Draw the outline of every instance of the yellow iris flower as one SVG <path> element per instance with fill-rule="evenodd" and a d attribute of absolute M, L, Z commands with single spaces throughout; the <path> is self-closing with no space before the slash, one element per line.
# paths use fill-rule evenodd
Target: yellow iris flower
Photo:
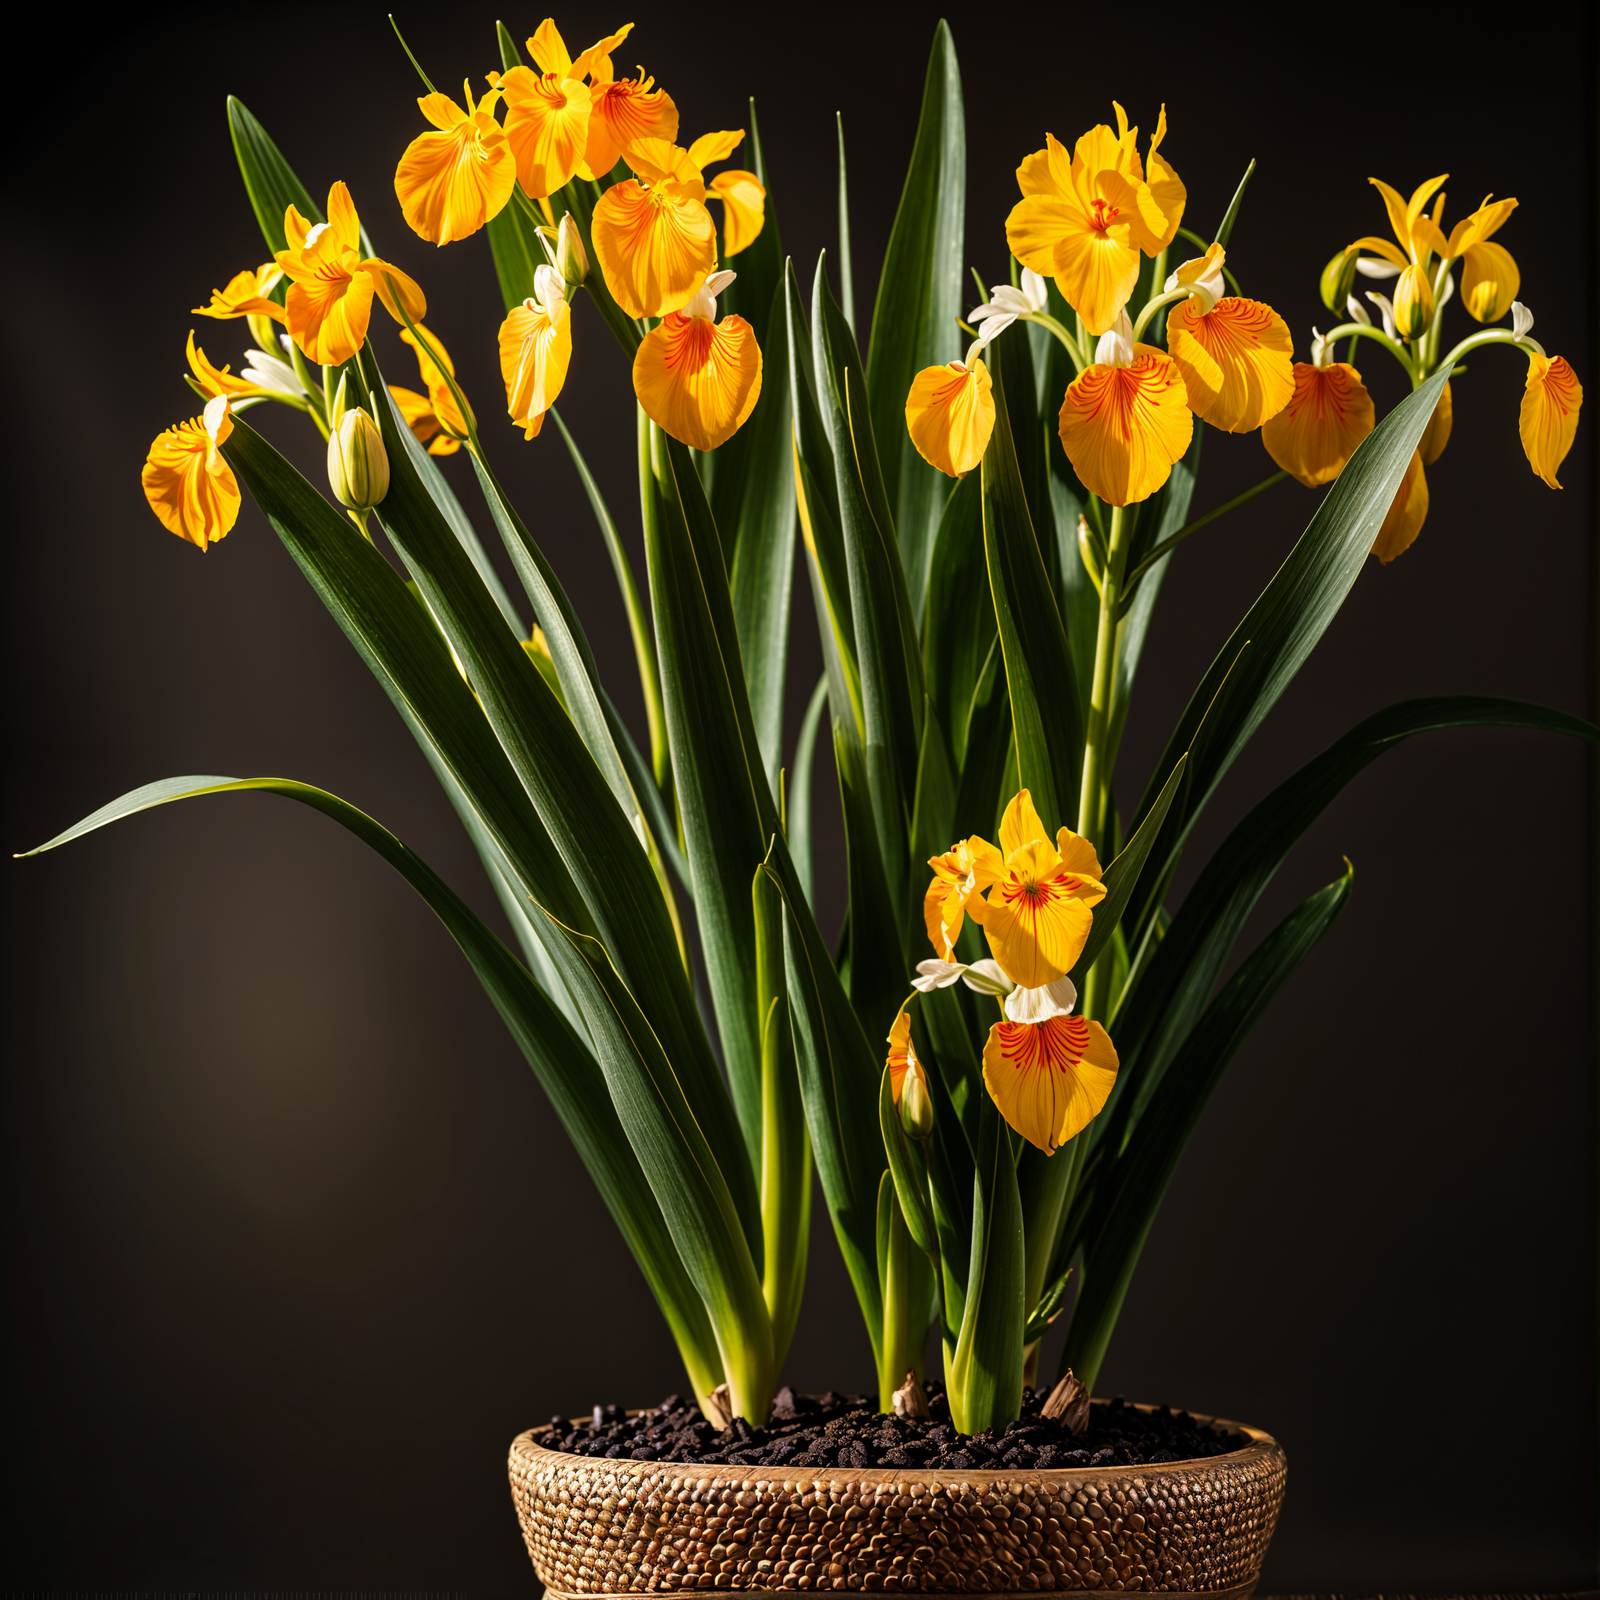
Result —
<path fill-rule="evenodd" d="M 728 259 L 739 253 L 758 237 L 763 228 L 766 191 L 756 174 L 742 169 L 728 169 L 707 181 L 707 198 L 720 200 L 724 205 L 723 256 Z M 744 130 L 705 133 L 691 143 L 687 153 L 689 161 L 703 174 L 705 168 L 728 157 L 745 138 Z"/>
<path fill-rule="evenodd" d="M 281 398 L 283 391 L 254 381 L 241 374 L 235 376 L 227 366 L 217 368 L 208 360 L 203 350 L 196 345 L 194 331 L 190 331 L 185 352 L 191 373 L 209 399 L 223 394 L 231 400 L 249 398 Z"/>
<path fill-rule="evenodd" d="M 1092 907 L 1105 897 L 1102 873 L 1093 845 L 1067 828 L 1060 829 L 1052 847 L 1027 790 L 1023 788 L 1007 806 L 1000 825 L 1000 849 L 977 837 L 965 841 L 971 868 L 963 888 L 963 907 L 983 928 L 994 959 L 1014 985 L 1035 989 L 1065 976 L 1080 957 L 1092 926 Z"/>
<path fill-rule="evenodd" d="M 634 392 L 646 414 L 674 439 L 706 452 L 726 442 L 749 417 L 759 397 L 762 381 L 762 357 L 752 327 L 736 314 L 716 322 L 715 298 L 735 278 L 733 272 L 713 272 L 681 312 L 671 311 L 642 340 L 633 365 Z"/>
<path fill-rule="evenodd" d="M 1119 325 L 1100 339 L 1095 360 L 1067 389 L 1058 419 L 1059 436 L 1082 485 L 1109 505 L 1124 506 L 1146 499 L 1164 484 L 1191 441 L 1194 421 L 1183 376 L 1175 360 L 1153 346 L 1133 343 L 1127 316 L 1119 312 Z"/>
<path fill-rule="evenodd" d="M 1513 198 L 1494 202 L 1491 194 L 1478 209 L 1453 227 L 1444 252 L 1450 257 L 1463 259 L 1461 293 L 1463 305 L 1476 321 L 1495 322 L 1509 311 L 1520 290 L 1520 272 L 1511 254 L 1502 246 L 1488 241 L 1505 222 L 1519 203 Z"/>
<path fill-rule="evenodd" d="M 657 138 L 642 138 L 631 147 L 627 158 L 637 177 L 614 184 L 601 196 L 593 214 L 591 236 L 599 266 L 613 297 L 629 317 L 658 317 L 682 308 L 693 298 L 716 265 L 716 230 L 705 204 L 705 187 L 699 171 L 682 148 Z"/>
<path fill-rule="evenodd" d="M 481 98 L 474 99 L 468 82 L 463 84 L 465 109 L 443 94 L 435 91 L 417 99 L 419 108 L 436 131 L 420 135 L 407 146 L 396 169 L 394 187 L 407 223 L 422 237 L 440 246 L 478 231 L 509 202 L 518 174 L 518 161 L 493 112 L 501 91 L 492 86 Z"/>
<path fill-rule="evenodd" d="M 999 1022 L 992 1027 L 982 1055 L 984 1084 L 1008 1124 L 1048 1156 L 1080 1132 L 1104 1107 L 1115 1081 L 1119 1062 L 1115 1049 L 1101 1024 L 1078 1016 L 1058 1015 L 1039 1023 Z"/>
<path fill-rule="evenodd" d="M 203 550 L 229 533 L 237 518 L 242 500 L 238 485 L 219 448 L 233 430 L 227 395 L 219 395 L 208 401 L 202 416 L 174 426 L 153 440 L 141 475 L 142 487 L 151 509 L 169 530 Z"/>
<path fill-rule="evenodd" d="M 572 340 L 570 310 L 564 282 L 552 268 L 542 265 L 535 273 L 535 296 L 510 312 L 499 329 L 500 365 L 507 392 L 508 412 L 528 440 L 539 435 L 545 414 L 561 393 L 571 358 Z"/>
<path fill-rule="evenodd" d="M 269 262 L 254 271 L 245 270 L 237 273 L 223 290 L 213 289 L 209 306 L 192 308 L 194 314 L 221 319 L 266 315 L 282 323 L 286 316 L 284 307 L 268 298 L 271 290 L 282 279 L 283 273 L 276 264 Z"/>
<path fill-rule="evenodd" d="M 1286 407 L 1262 426 L 1262 442 L 1275 463 L 1309 488 L 1324 485 L 1337 477 L 1355 449 L 1375 426 L 1375 407 L 1355 367 L 1341 362 L 1318 367 L 1310 363 L 1295 363 L 1293 370 L 1293 394 Z"/>
<path fill-rule="evenodd" d="M 1519 420 L 1519 435 L 1533 470 L 1552 488 L 1561 488 L 1555 473 L 1573 444 L 1583 393 L 1574 371 L 1563 357 L 1550 358 L 1532 354 Z"/>
<path fill-rule="evenodd" d="M 1206 287 L 1174 305 L 1167 317 L 1167 351 L 1181 372 L 1190 409 L 1210 425 L 1229 432 L 1251 432 L 1283 409 L 1293 393 L 1292 338 L 1284 320 L 1266 304 L 1220 293 L 1224 249 L 1213 243 L 1204 256 L 1179 268 L 1172 279 Z"/>
<path fill-rule="evenodd" d="M 1007 238 L 1014 256 L 1039 275 L 1054 278 L 1061 293 L 1095 336 L 1111 328 L 1137 285 L 1140 252 L 1153 257 L 1173 242 L 1183 213 L 1187 191 L 1158 149 L 1167 132 L 1164 106 L 1148 151 L 1148 174 L 1136 150 L 1137 128 L 1130 128 L 1123 107 L 1115 105 L 1118 133 L 1100 124 L 1079 139 L 1070 160 L 1064 146 L 1048 134 L 1046 149 L 1029 156 L 1016 171 L 1023 197 L 1007 218 Z"/>
<path fill-rule="evenodd" d="M 276 254 L 277 264 L 292 281 L 284 307 L 289 334 L 309 360 L 321 365 L 340 365 L 364 346 L 374 293 L 399 323 L 404 320 L 385 279 L 390 277 L 413 323 L 426 316 L 426 301 L 419 287 L 408 275 L 381 259 L 361 257 L 359 217 L 347 187 L 341 180 L 329 190 L 326 224 L 310 225 L 291 204 L 284 217 L 288 248 Z"/>
<path fill-rule="evenodd" d="M 992 433 L 996 416 L 991 377 L 983 361 L 970 353 L 967 361 L 954 361 L 922 370 L 914 377 L 905 408 L 906 423 L 913 442 L 924 459 L 946 475 L 959 479 L 979 465 Z"/>

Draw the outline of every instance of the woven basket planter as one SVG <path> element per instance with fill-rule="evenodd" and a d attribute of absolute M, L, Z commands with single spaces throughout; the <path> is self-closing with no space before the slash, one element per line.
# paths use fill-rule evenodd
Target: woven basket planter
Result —
<path fill-rule="evenodd" d="M 1244 1435 L 1248 1442 L 1236 1451 L 1188 1463 L 1013 1472 L 702 1465 L 577 1456 L 541 1447 L 542 1428 L 519 1435 L 510 1449 L 509 1470 L 515 1508 L 537 1573 L 555 1600 L 571 1596 L 645 1593 L 676 1597 L 716 1589 L 1022 1594 L 1078 1590 L 1248 1596 L 1254 1588 L 1282 1502 L 1286 1475 L 1285 1453 L 1269 1435 L 1237 1424 L 1200 1418 Z"/>

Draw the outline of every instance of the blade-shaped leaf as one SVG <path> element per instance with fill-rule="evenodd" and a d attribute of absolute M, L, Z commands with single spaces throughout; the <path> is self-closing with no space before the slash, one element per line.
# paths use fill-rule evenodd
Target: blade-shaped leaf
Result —
<path fill-rule="evenodd" d="M 799 881 L 808 904 L 814 907 L 814 863 L 812 809 L 812 791 L 815 747 L 828 697 L 828 680 L 824 673 L 814 690 L 803 718 L 797 742 L 793 771 L 787 782 L 786 832 Z"/>
<path fill-rule="evenodd" d="M 586 1046 L 514 957 L 447 885 L 417 855 L 367 815 L 325 791 L 289 780 L 183 777 L 147 785 L 107 805 L 30 854 L 57 847 L 118 819 L 173 801 L 218 793 L 265 791 L 304 803 L 337 821 L 394 867 L 430 906 L 465 955 L 550 1100 L 662 1308 L 698 1393 L 705 1394 L 723 1378 L 706 1309 L 684 1270 L 658 1206 L 619 1121 L 599 1069 Z"/>
<path fill-rule="evenodd" d="M 988 584 L 983 532 L 981 474 L 969 474 L 955 485 L 946 502 L 934 545 L 924 620 L 924 669 L 932 711 L 946 735 L 957 772 L 965 764 L 968 714 L 974 692 L 997 634 L 993 606 L 980 599 Z"/>
<path fill-rule="evenodd" d="M 873 426 L 882 450 L 884 478 L 901 548 L 913 618 L 922 616 L 934 540 L 946 488 L 940 474 L 919 457 L 903 421 L 906 398 L 916 372 L 959 356 L 966 185 L 966 138 L 960 74 L 949 27 L 941 20 L 936 27 L 912 156 L 889 241 L 874 307 L 867 371 Z"/>
<path fill-rule="evenodd" d="M 1028 512 L 1011 437 L 1003 386 L 995 384 L 996 422 L 981 466 L 984 540 L 991 590 L 1008 685 L 1022 786 L 1030 789 L 1038 812 L 1049 826 L 1076 825 L 1084 736 L 1070 650 Z"/>
<path fill-rule="evenodd" d="M 1140 1119 L 1125 1150 L 1099 1185 L 1089 1227 L 1090 1246 L 1061 1361 L 1090 1386 L 1095 1381 L 1143 1245 L 1185 1146 L 1219 1081 L 1259 1019 L 1347 902 L 1352 880 L 1349 873 L 1311 897 L 1266 937 L 1219 994 L 1189 1036 L 1145 1116 Z"/>

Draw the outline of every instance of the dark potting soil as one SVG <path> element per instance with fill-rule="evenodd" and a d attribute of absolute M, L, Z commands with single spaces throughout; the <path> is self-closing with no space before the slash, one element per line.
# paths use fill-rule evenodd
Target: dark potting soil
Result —
<path fill-rule="evenodd" d="M 1049 1390 L 1025 1390 L 1019 1418 L 1000 1429 L 962 1435 L 953 1427 L 942 1383 L 927 1383 L 930 1417 L 926 1420 L 882 1414 L 861 1397 L 830 1392 L 819 1396 L 797 1395 L 787 1386 L 777 1393 L 766 1425 L 754 1427 L 740 1417 L 721 1432 L 706 1420 L 697 1406 L 674 1393 L 657 1407 L 629 1416 L 618 1405 L 595 1406 L 592 1417 L 576 1424 L 558 1415 L 537 1434 L 544 1447 L 576 1454 L 648 1461 L 799 1467 L 914 1468 L 941 1470 L 1002 1470 L 1144 1465 L 1215 1456 L 1244 1446 L 1244 1436 L 1201 1423 L 1186 1412 L 1137 1410 L 1119 1398 L 1092 1405 L 1087 1430 L 1075 1436 L 1040 1412 Z"/>

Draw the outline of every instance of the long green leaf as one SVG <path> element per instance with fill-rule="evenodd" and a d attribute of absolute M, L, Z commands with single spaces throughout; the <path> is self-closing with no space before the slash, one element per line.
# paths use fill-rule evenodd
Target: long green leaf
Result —
<path fill-rule="evenodd" d="M 310 223 L 323 222 L 324 216 L 264 128 L 237 98 L 229 95 L 227 103 L 230 134 L 248 197 L 269 250 L 274 253 L 288 247 L 283 222 L 287 208 L 292 204 Z M 373 254 L 364 238 L 366 254 Z"/>
<path fill-rule="evenodd" d="M 812 793 L 815 747 L 828 697 L 828 679 L 824 673 L 812 694 L 799 731 L 793 770 L 787 782 L 786 832 L 799 881 L 808 904 L 814 908 L 815 900 L 813 810 Z"/>
<path fill-rule="evenodd" d="M 731 581 L 734 612 L 752 716 L 770 788 L 776 794 L 782 761 L 783 716 L 796 531 L 793 429 L 786 360 L 767 360 L 763 369 L 763 392 L 753 415 L 742 432 L 750 432 L 750 463 L 738 512 Z M 780 280 L 774 289 L 766 326 L 776 329 L 785 317 L 784 288 Z"/>
<path fill-rule="evenodd" d="M 323 790 L 284 779 L 237 780 L 220 777 L 182 777 L 147 785 L 107 805 L 29 854 L 34 855 L 69 842 L 111 822 L 172 801 L 219 793 L 265 791 L 304 803 L 340 823 L 398 871 L 432 909 L 468 959 L 490 999 L 543 1087 L 663 1310 L 698 1393 L 705 1394 L 722 1379 L 721 1367 L 704 1305 L 684 1270 L 660 1211 L 616 1114 L 597 1064 L 581 1040 L 525 970 L 457 895 L 413 851 L 365 814 Z"/>
<path fill-rule="evenodd" d="M 922 614 L 935 535 L 945 491 L 941 475 L 919 457 L 904 424 L 904 408 L 914 375 L 924 368 L 948 362 L 960 353 L 957 319 L 961 311 L 966 179 L 966 138 L 960 74 L 949 27 L 941 20 L 935 30 L 912 157 L 889 240 L 874 307 L 867 372 L 873 427 L 882 446 L 885 483 L 900 543 L 913 617 Z"/>
<path fill-rule="evenodd" d="M 996 421 L 982 464 L 983 527 L 990 586 L 1003 654 L 1023 788 L 1031 789 L 1035 806 L 1049 826 L 1076 825 L 1084 734 L 1071 654 L 1031 522 L 1010 431 L 1003 386 L 995 385 Z"/>
<path fill-rule="evenodd" d="M 536 271 L 548 259 L 540 243 L 536 226 L 521 205 L 513 202 L 507 205 L 488 222 L 486 230 L 504 307 L 509 312 L 535 296 Z"/>
<path fill-rule="evenodd" d="M 1085 1384 L 1093 1385 L 1149 1230 L 1188 1140 L 1219 1081 L 1259 1019 L 1347 902 L 1352 879 L 1348 870 L 1343 877 L 1311 897 L 1265 938 L 1223 989 L 1190 1034 L 1156 1100 L 1134 1130 L 1130 1144 L 1099 1189 L 1089 1251 L 1062 1358 L 1063 1372 L 1069 1365 Z"/>
<path fill-rule="evenodd" d="M 945 504 L 933 550 L 923 629 L 925 677 L 933 713 L 946 735 L 957 771 L 965 765 L 968 710 L 997 633 L 993 605 L 974 601 L 988 585 L 983 530 L 981 474 L 969 474 L 955 485 Z"/>
<path fill-rule="evenodd" d="M 690 862 L 703 952 L 729 1081 L 753 1172 L 759 1167 L 761 1142 L 761 1031 L 766 1018 L 755 993 L 756 942 L 749 882 L 779 825 L 751 718 L 721 547 L 689 451 L 650 425 L 652 491 L 646 498 L 645 533 L 655 631 L 661 653 L 666 714 L 679 809 Z"/>

